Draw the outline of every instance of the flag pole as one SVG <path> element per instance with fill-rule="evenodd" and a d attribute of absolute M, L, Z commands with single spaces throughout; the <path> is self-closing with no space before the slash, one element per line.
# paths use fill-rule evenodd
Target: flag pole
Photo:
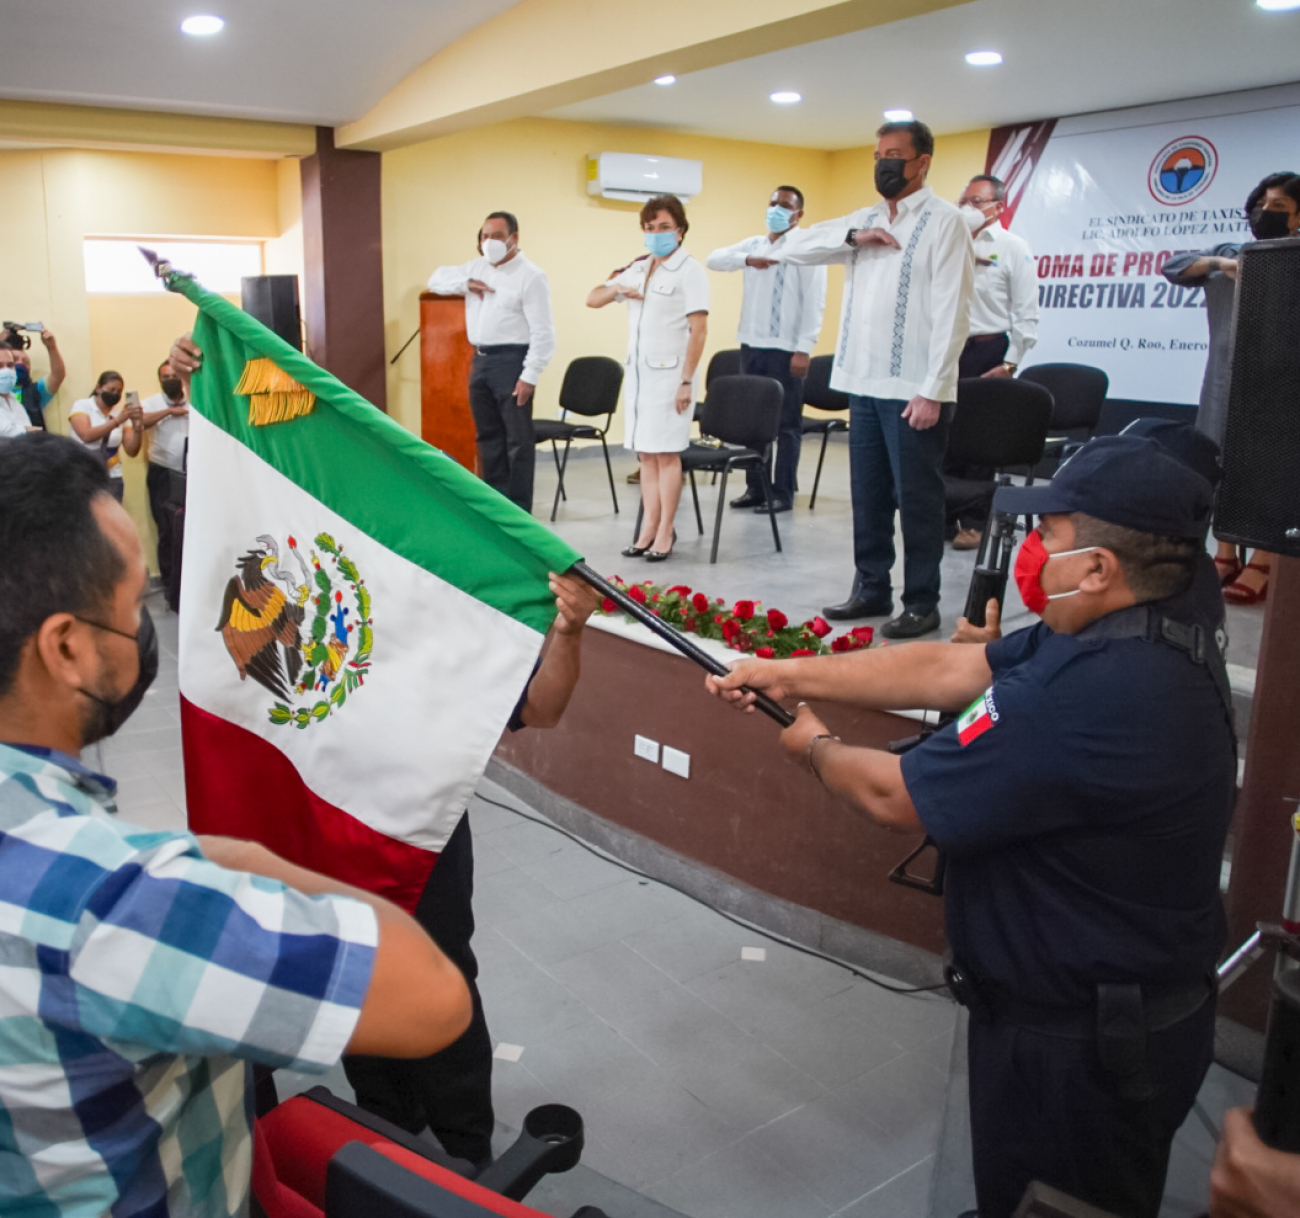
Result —
<path fill-rule="evenodd" d="M 578 561 L 570 570 L 682 654 L 715 676 L 728 676 L 730 671 L 729 666 L 710 654 L 621 589 L 597 573 L 586 562 Z M 754 693 L 756 708 L 762 711 L 784 728 L 793 724 L 795 720 L 792 714 L 766 694 L 742 686 L 742 691 Z"/>

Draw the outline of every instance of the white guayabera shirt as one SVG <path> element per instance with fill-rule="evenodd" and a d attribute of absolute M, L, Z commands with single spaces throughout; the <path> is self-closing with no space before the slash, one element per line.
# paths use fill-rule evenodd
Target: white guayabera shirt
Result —
<path fill-rule="evenodd" d="M 943 402 L 955 401 L 959 356 L 967 338 L 974 265 L 973 248 L 968 228 L 956 207 L 926 187 L 897 202 L 897 215 L 891 224 L 886 201 L 792 235 L 775 257 L 795 265 L 843 263 L 847 270 L 831 387 L 849 394 L 906 402 L 917 395 Z M 876 227 L 889 231 L 901 248 L 878 246 L 852 248 L 844 243 L 848 230 Z"/>

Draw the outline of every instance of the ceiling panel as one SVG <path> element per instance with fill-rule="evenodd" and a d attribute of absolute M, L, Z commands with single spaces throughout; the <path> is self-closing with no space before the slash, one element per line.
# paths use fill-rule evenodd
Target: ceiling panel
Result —
<path fill-rule="evenodd" d="M 683 76 L 672 87 L 644 86 L 547 112 L 549 117 L 665 127 L 699 134 L 834 149 L 869 144 L 886 108 L 907 108 L 942 133 L 1257 87 L 1300 80 L 1300 10 L 1266 13 L 1249 0 L 976 0 L 971 4 Z M 1005 57 L 1000 68 L 974 68 L 963 62 L 966 51 L 996 49 Z M 778 106 L 767 99 L 776 90 L 797 90 L 805 100 L 795 106 Z"/>
<path fill-rule="evenodd" d="M 0 97 L 294 122 L 333 126 L 358 118 L 421 63 L 472 28 L 513 6 L 518 0 L 374 0 L 192 0 L 4 0 L 0 26 Z M 180 32 L 180 21 L 194 13 L 215 13 L 226 19 L 226 29 L 211 38 L 194 38 Z"/>

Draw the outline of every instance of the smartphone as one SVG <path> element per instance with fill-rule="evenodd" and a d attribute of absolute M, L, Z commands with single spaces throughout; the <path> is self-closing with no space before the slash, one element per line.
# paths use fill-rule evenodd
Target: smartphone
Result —
<path fill-rule="evenodd" d="M 43 333 L 45 328 L 42 322 L 37 321 L 24 323 L 21 328 L 27 332 Z"/>
<path fill-rule="evenodd" d="M 137 391 L 127 391 L 126 396 L 126 402 L 128 407 L 132 407 L 139 406 L 139 396 Z"/>

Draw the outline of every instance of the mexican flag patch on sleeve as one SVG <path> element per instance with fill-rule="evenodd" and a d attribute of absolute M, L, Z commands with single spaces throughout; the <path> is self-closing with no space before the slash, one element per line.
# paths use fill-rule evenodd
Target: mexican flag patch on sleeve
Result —
<path fill-rule="evenodd" d="M 956 721 L 959 742 L 964 748 L 996 725 L 1000 718 L 993 694 L 992 686 L 984 694 L 970 705 Z"/>

